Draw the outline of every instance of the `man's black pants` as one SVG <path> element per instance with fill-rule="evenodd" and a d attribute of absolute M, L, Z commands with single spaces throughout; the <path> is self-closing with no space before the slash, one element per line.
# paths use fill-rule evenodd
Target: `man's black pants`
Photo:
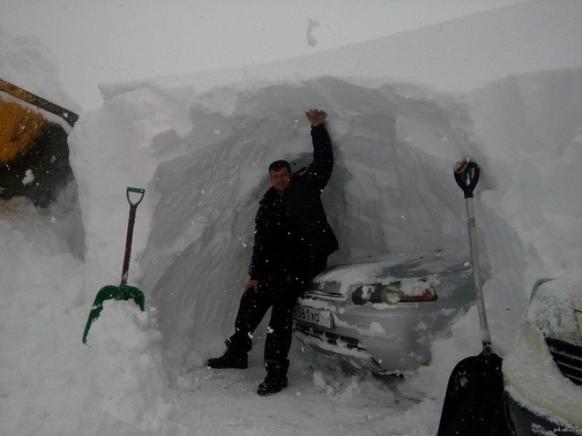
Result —
<path fill-rule="evenodd" d="M 313 277 L 325 268 L 327 259 L 325 258 L 317 262 L 315 267 L 308 268 L 308 273 L 298 273 L 284 272 L 279 275 L 272 275 L 259 282 L 258 290 L 247 289 L 242 296 L 235 324 L 235 332 L 229 339 L 230 345 L 236 350 L 247 353 L 252 347 L 252 335 L 269 308 L 272 307 L 272 312 L 266 339 L 264 355 L 265 362 L 286 362 L 292 340 L 293 309 L 299 297 L 303 295 L 310 285 Z"/>

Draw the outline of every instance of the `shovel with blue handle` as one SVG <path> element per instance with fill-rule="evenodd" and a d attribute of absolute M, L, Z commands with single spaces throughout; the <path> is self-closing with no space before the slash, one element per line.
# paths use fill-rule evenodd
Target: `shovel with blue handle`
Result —
<path fill-rule="evenodd" d="M 103 302 L 107 300 L 133 300 L 140 308 L 143 312 L 145 303 L 145 297 L 142 291 L 136 287 L 127 285 L 127 281 L 132 244 L 133 232 L 137 208 L 143 199 L 145 193 L 145 189 L 128 187 L 126 193 L 127 198 L 130 208 L 126 240 L 125 255 L 123 263 L 121 282 L 119 286 L 109 285 L 102 288 L 98 291 L 92 306 L 85 328 L 83 335 L 82 342 L 86 344 L 87 338 L 91 325 L 99 316 L 103 309 Z"/>

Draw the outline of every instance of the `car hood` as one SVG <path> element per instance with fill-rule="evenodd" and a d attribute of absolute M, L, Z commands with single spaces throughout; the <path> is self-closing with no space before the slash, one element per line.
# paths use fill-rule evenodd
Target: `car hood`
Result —
<path fill-rule="evenodd" d="M 345 295 L 356 286 L 371 283 L 389 284 L 396 281 L 402 281 L 402 291 L 413 293 L 417 291 L 419 287 L 426 287 L 427 283 L 431 286 L 438 288 L 439 297 L 449 295 L 460 286 L 471 288 L 471 270 L 468 262 L 455 258 L 448 257 L 440 253 L 430 253 L 430 254 L 413 257 L 405 257 L 401 256 L 369 262 L 335 266 L 330 268 L 315 278 L 314 283 L 315 288 L 325 292 L 334 283 L 333 291 Z"/>
<path fill-rule="evenodd" d="M 582 277 L 565 277 L 557 279 L 540 280 L 535 286 L 525 318 L 521 324 L 514 347 L 504 358 L 503 369 L 506 389 L 515 400 L 537 413 L 546 416 L 552 420 L 564 420 L 571 425 L 582 427 L 582 415 L 580 415 L 580 404 L 582 404 L 582 389 L 567 378 L 561 373 L 546 343 L 546 338 L 556 339 L 576 345 L 582 345 L 582 320 L 581 316 L 582 302 Z"/>
<path fill-rule="evenodd" d="M 505 390 L 518 402 L 536 413 L 547 417 L 553 421 L 562 421 L 566 424 L 582 427 L 582 416 L 580 412 L 580 404 L 582 404 L 582 389 L 563 376 L 556 365 L 544 339 L 544 335 L 537 326 L 526 321 L 521 325 L 515 345 L 511 352 L 504 357 L 502 369 L 504 377 Z"/>
<path fill-rule="evenodd" d="M 544 336 L 561 340 L 575 345 L 582 346 L 582 277 L 574 276 L 540 281 L 534 289 L 526 316 L 526 321 L 538 327 Z"/>

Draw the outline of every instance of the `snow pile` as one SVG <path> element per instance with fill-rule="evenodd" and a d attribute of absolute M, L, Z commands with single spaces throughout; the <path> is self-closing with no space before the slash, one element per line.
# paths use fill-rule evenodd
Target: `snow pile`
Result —
<path fill-rule="evenodd" d="M 194 76 L 166 77 L 100 86 L 106 99 L 121 92 L 154 83 L 160 88 L 174 88 L 180 85 L 194 86 L 199 94 L 221 84 L 246 82 L 255 79 L 263 86 L 267 83 L 282 81 L 295 81 L 328 76 L 349 78 L 351 82 L 376 87 L 386 83 L 412 83 L 435 90 L 451 93 L 466 93 L 489 84 L 493 81 L 531 72 L 579 67 L 582 38 L 579 24 L 582 20 L 582 13 L 578 0 L 563 0 L 558 3 L 548 0 L 534 0 L 488 11 L 421 28 L 402 32 L 310 55 L 283 61 L 247 65 L 243 67 L 198 73 Z M 445 146 L 431 146 L 433 154 L 438 156 L 461 151 L 450 146 L 443 152 Z M 408 96 L 414 98 L 415 94 L 410 90 Z"/>
<path fill-rule="evenodd" d="M 84 117 L 72 138 L 75 145 L 73 161 L 81 195 L 95 203 L 83 208 L 85 229 L 90 233 L 100 235 L 99 239 L 88 239 L 87 266 L 110 275 L 114 267 L 113 258 L 105 250 L 102 227 L 112 228 L 121 221 L 120 213 L 113 213 L 110 193 L 120 189 L 109 184 L 135 175 L 135 180 L 152 178 L 147 187 L 149 201 L 139 213 L 138 219 L 149 225 L 149 235 L 136 236 L 140 248 L 145 247 L 138 259 L 142 270 L 142 286 L 159 310 L 161 331 L 168 339 L 164 344 L 173 355 L 193 348 L 200 351 L 200 356 L 191 356 L 198 364 L 231 328 L 239 296 L 247 276 L 246 271 L 253 241 L 253 220 L 260 197 L 267 187 L 266 168 L 269 162 L 281 157 L 297 161 L 297 169 L 310 161 L 310 136 L 303 114 L 310 106 L 326 107 L 330 114 L 329 128 L 335 145 L 336 165 L 333 177 L 324 196 L 330 220 L 342 242 L 342 249 L 335 256 L 336 262 L 394 252 L 398 255 L 442 248 L 458 252 L 465 248 L 463 211 L 447 162 L 413 148 L 397 129 L 397 119 L 406 119 L 408 133 L 421 133 L 438 144 L 444 135 L 456 140 L 447 112 L 431 100 L 408 101 L 388 85 L 377 92 L 332 78 L 324 78 L 297 85 L 281 83 L 243 93 L 237 88 L 221 87 L 199 96 L 189 89 L 163 90 L 151 86 L 134 90 L 110 99 L 103 109 Z M 179 113 L 185 94 L 193 101 L 186 113 L 193 128 L 186 134 L 168 118 L 161 124 L 155 120 L 164 112 Z M 145 135 L 139 135 L 131 117 L 135 101 L 140 101 L 135 122 L 149 126 Z M 92 177 L 97 168 L 108 168 L 111 182 Z M 111 153 L 103 153 L 102 137 L 91 132 L 106 132 Z M 141 120 L 144 113 L 155 114 L 152 122 Z M 124 113 L 126 118 L 111 115 L 111 111 Z M 113 246 L 114 235 L 108 235 L 109 245 Z M 142 152 L 134 159 L 130 157 L 138 150 Z"/>
<path fill-rule="evenodd" d="M 483 261 L 491 267 L 485 287 L 494 340 L 503 352 L 511 347 L 512 337 L 534 282 L 542 275 L 560 274 L 563 269 L 574 268 L 580 255 L 577 245 L 576 184 L 563 177 L 578 177 L 566 168 L 579 162 L 562 158 L 562 149 L 568 155 L 577 154 L 577 120 L 582 118 L 581 106 L 573 98 L 570 105 L 554 106 L 553 100 L 537 93 L 521 94 L 525 89 L 552 90 L 559 94 L 576 94 L 582 75 L 578 69 L 518 76 L 469 94 L 462 104 L 415 89 L 415 99 L 398 94 L 415 88 L 386 85 L 374 90 L 336 79 L 324 78 L 293 85 L 284 83 L 243 91 L 236 87 L 222 87 L 198 96 L 193 88 L 159 89 L 154 85 L 125 92 L 111 99 L 102 110 L 86 116 L 74 135 L 76 146 L 73 161 L 83 197 L 97 202 L 86 206 L 85 228 L 100 238 L 88 239 L 87 263 L 98 278 L 116 271 L 113 253 L 107 254 L 117 239 L 110 229 L 123 228 L 122 195 L 112 203 L 110 192 L 121 191 L 118 181 L 147 186 L 147 200 L 139 212 L 136 245 L 140 252 L 141 282 L 159 310 L 161 331 L 169 338 L 164 344 L 176 358 L 183 359 L 185 350 L 200 350 L 189 357 L 195 366 L 217 349 L 230 328 L 246 272 L 252 241 L 252 228 L 258 200 L 267 186 L 265 165 L 281 156 L 297 161 L 298 168 L 308 161 L 309 137 L 301 113 L 310 106 L 326 107 L 330 114 L 329 126 L 336 150 L 336 171 L 323 197 L 330 220 L 343 244 L 331 262 L 341 262 L 389 253 L 413 253 L 428 249 L 442 249 L 468 257 L 463 200 L 449 173 L 453 161 L 469 153 L 484 167 L 477 207 Z M 554 119 L 532 114 L 534 107 L 542 115 L 551 109 L 572 120 L 560 131 L 563 139 L 551 149 L 540 144 L 539 133 L 551 131 L 540 126 Z M 523 194 L 555 176 L 555 183 L 543 184 L 542 190 L 560 191 L 566 207 L 539 207 L 543 202 L 556 203 L 555 194 L 526 203 Z M 500 91 L 510 86 L 516 87 L 513 105 L 503 101 Z M 425 153 L 429 144 L 438 144 L 448 161 Z M 102 137 L 90 132 L 105 132 L 112 154 L 103 153 Z M 549 232 L 531 232 L 530 227 L 535 222 L 546 223 Z M 115 176 L 101 181 L 99 168 L 108 168 Z M 529 214 L 516 213 L 515 204 L 524 204 Z M 542 151 L 527 156 L 536 140 Z M 502 138 L 500 131 L 512 135 L 519 131 L 519 138 Z M 537 157 L 536 168 L 522 166 Z M 502 124 L 513 117 L 512 130 Z M 134 98 L 140 103 L 133 119 Z M 155 118 L 139 118 L 150 112 Z M 190 94 L 190 109 L 184 98 Z"/>
<path fill-rule="evenodd" d="M 505 387 L 514 399 L 542 416 L 546 416 L 560 424 L 569 424 L 579 429 L 582 424 L 579 411 L 579 406 L 582 399 L 582 393 L 579 386 L 562 376 L 551 355 L 546 345 L 544 337 L 540 330 L 528 323 L 524 323 L 520 329 L 515 346 L 515 352 L 511 354 L 504 360 L 503 371 L 506 380 L 511 380 L 511 384 L 506 382 Z M 558 417 L 552 414 L 551 411 L 556 411 Z M 561 423 L 561 418 L 567 421 Z"/>
<path fill-rule="evenodd" d="M 432 360 L 430 365 L 419 368 L 416 375 L 406 380 L 406 387 L 431 400 L 436 400 L 440 406 L 445 394 L 449 378 L 456 364 L 465 358 L 479 354 L 483 350 L 480 342 L 479 321 L 477 309 L 474 305 L 466 314 L 455 321 L 451 327 L 450 337 L 438 339 L 432 342 L 431 347 Z M 438 421 L 440 417 L 440 407 L 434 420 L 433 432 L 438 426 Z"/>
<path fill-rule="evenodd" d="M 83 226 L 80 217 L 76 185 L 72 182 L 48 209 L 36 209 L 26 198 L 0 202 L 0 275 L 3 279 L 0 298 L 2 333 L 0 340 L 0 418 L 3 434 L 18 435 L 48 434 L 52 435 L 149 434 L 174 433 L 175 424 L 167 424 L 173 410 L 168 399 L 167 374 L 162 359 L 159 330 L 151 313 L 143 313 L 124 307 L 124 303 L 108 303 L 100 319 L 93 324 L 88 347 L 81 344 L 81 335 L 90 309 L 89 294 L 94 295 L 110 276 L 102 275 L 98 285 L 85 279 L 83 258 L 85 246 Z M 33 40 L 22 38 L 6 38 L 0 45 L 0 76 L 59 103 L 66 101 L 58 76 L 58 71 L 45 47 Z M 116 259 L 120 271 L 125 227 L 123 223 L 117 233 Z M 29 182 L 34 177 L 28 170 L 23 183 Z M 118 276 L 110 282 L 117 283 Z"/>
<path fill-rule="evenodd" d="M 577 1 L 536 1 L 323 54 L 257 67 L 104 86 L 105 102 L 101 109 L 83 114 L 71 137 L 71 159 L 79 190 L 85 241 L 84 263 L 72 255 L 69 245 L 81 224 L 65 214 L 35 212 L 28 203 L 3 203 L 0 275 L 11 279 L 3 286 L 0 385 L 0 419 L 7 434 L 191 434 L 191 429 L 224 434 L 295 434 L 321 428 L 321 417 L 335 417 L 322 434 L 393 430 L 395 434 L 434 434 L 448 376 L 456 361 L 480 351 L 477 315 L 473 308 L 451 328 L 450 336 L 433 342 L 433 363 L 402 384 L 387 391 L 353 378 L 342 384 L 306 370 L 298 349 L 293 351 L 290 388 L 266 404 L 253 395 L 254 385 L 263 375 L 259 349 L 248 372 L 215 374 L 201 368 L 206 358 L 223 351 L 222 339 L 230 333 L 252 247 L 253 220 L 260 197 L 268 185 L 266 166 L 279 157 L 292 160 L 297 169 L 309 162 L 310 138 L 303 112 L 312 107 L 326 108 L 337 161 L 323 201 L 342 248 L 330 260 L 335 263 L 439 249 L 469 258 L 462 195 L 451 176 L 452 163 L 470 154 L 484 168 L 476 202 L 482 260 L 487 270 L 485 288 L 495 349 L 509 350 L 532 285 L 541 276 L 558 276 L 579 268 L 582 259 L 580 187 L 582 104 L 582 61 L 582 9 Z M 138 209 L 129 281 L 144 290 L 148 312 L 141 313 L 131 304 L 109 303 L 90 333 L 89 347 L 82 347 L 80 338 L 89 307 L 98 288 L 119 281 L 128 208 L 125 193 L 126 186 L 146 187 L 146 196 Z M 37 55 L 15 56 L 16 52 L 30 53 L 21 40 L 0 46 L 2 77 L 16 82 L 30 70 L 30 82 L 44 89 L 40 76 L 56 84 L 58 71 L 47 62 L 41 73 L 26 67 Z M 300 411 L 288 423 L 280 410 Z M 79 420 L 63 419 L 63 410 Z M 235 402 L 244 398 L 245 411 Z"/>
<path fill-rule="evenodd" d="M 81 422 L 84 435 L 105 434 L 121 426 L 96 400 L 101 394 L 95 387 L 106 373 L 102 360 L 96 359 L 89 349 L 81 344 L 82 327 L 88 315 L 87 305 L 82 304 L 83 284 L 80 260 L 72 255 L 70 246 L 61 235 L 61 226 L 79 225 L 68 216 L 59 214 L 56 206 L 40 214 L 27 200 L 13 200 L 3 203 L 0 221 L 2 262 L 0 262 L 0 275 L 4 278 L 1 290 L 2 334 L 0 338 L 0 357 L 2 364 L 0 371 L 0 418 L 3 434 L 33 435 L 37 434 L 68 435 L 79 434 Z M 110 384 L 106 397 L 111 398 L 126 396 L 131 392 L 114 387 L 119 377 L 109 372 Z M 107 353 L 106 360 L 114 364 L 117 353 Z"/>
<path fill-rule="evenodd" d="M 59 78 L 60 72 L 52 53 L 41 41 L 33 37 L 15 36 L 7 35 L 0 27 L 0 78 L 23 88 L 32 93 L 75 111 L 79 108 L 65 91 Z"/>
<path fill-rule="evenodd" d="M 172 104 L 168 104 L 166 94 L 157 90 L 144 89 L 129 94 L 105 105 L 102 111 L 90 114 L 80 119 L 74 132 L 69 138 L 70 154 L 74 174 L 79 188 L 84 227 L 87 231 L 86 272 L 87 288 L 91 290 L 100 288 L 105 283 L 115 283 L 120 281 L 129 208 L 126 196 L 126 186 L 145 187 L 154 176 L 157 165 L 156 158 L 162 149 L 156 150 L 156 142 L 163 138 L 171 143 L 174 137 L 190 130 L 191 122 L 187 119 L 188 106 L 179 99 L 172 99 Z M 137 210 L 133 241 L 133 253 L 139 252 L 145 246 L 156 199 L 156 192 L 147 190 Z M 132 261 L 129 270 L 128 284 L 136 282 L 140 276 L 139 265 Z M 159 108 L 152 113 L 151 107 Z"/>
<path fill-rule="evenodd" d="M 541 284 L 538 288 L 527 312 L 526 320 L 537 327 L 545 337 L 556 338 L 582 347 L 582 320 L 581 316 L 582 310 L 582 281 L 580 277 L 564 277 Z"/>
<path fill-rule="evenodd" d="M 473 141 L 483 145 L 480 161 L 485 168 L 482 187 L 487 189 L 481 194 L 481 203 L 493 214 L 477 216 L 486 236 L 485 244 L 492 270 L 491 279 L 483 286 L 487 304 L 495 315 L 492 321 L 493 337 L 506 337 L 502 349 L 511 349 L 511 341 L 506 332 L 514 332 L 524 306 L 536 281 L 541 278 L 567 276 L 578 270 L 582 262 L 582 232 L 582 204 L 579 200 L 579 188 L 582 184 L 578 169 L 582 163 L 581 131 L 582 119 L 582 69 L 565 69 L 523 75 L 494 83 L 472 94 L 469 99 L 474 126 Z"/>
<path fill-rule="evenodd" d="M 463 199 L 450 174 L 453 162 L 469 154 L 484 167 L 477 205 L 483 263 L 490 268 L 485 287 L 494 341 L 500 351 L 508 350 L 531 288 L 539 273 L 556 273 L 573 266 L 580 253 L 572 233 L 561 232 L 559 223 L 576 228 L 575 190 L 569 180 L 560 179 L 564 166 L 576 165 L 581 108 L 578 97 L 581 73 L 573 56 L 582 45 L 579 26 L 574 22 L 580 11 L 575 3 L 565 1 L 559 9 L 545 1 L 504 10 L 505 14 L 488 13 L 447 24 L 444 29 L 430 28 L 327 54 L 256 68 L 106 87 L 104 108 L 86 115 L 73 136 L 75 148 L 73 163 L 85 204 L 83 221 L 88 232 L 99 237 L 88 238 L 88 269 L 111 275 L 114 263 L 108 248 L 115 238 L 103 230 L 121 226 L 121 200 L 112 203 L 110 193 L 119 189 L 120 182 L 148 186 L 148 201 L 140 212 L 144 230 L 138 238 L 140 275 L 136 275 L 158 313 L 166 351 L 175 371 L 202 365 L 206 357 L 222 350 L 222 340 L 230 331 L 246 273 L 252 240 L 253 219 L 259 198 L 267 186 L 265 166 L 281 156 L 295 161 L 297 169 L 309 160 L 309 135 L 301 113 L 311 107 L 324 107 L 329 113 L 329 126 L 336 154 L 336 168 L 323 198 L 330 220 L 342 244 L 332 263 L 385 254 L 437 249 L 468 255 Z M 431 67 L 419 68 L 428 49 L 442 50 L 452 45 L 471 60 L 467 65 L 431 56 Z M 532 239 L 531 225 L 538 223 L 554 224 L 552 243 L 541 233 Z M 491 63 L 480 51 L 484 42 L 500 61 Z M 438 360 L 434 363 L 450 370 L 453 354 L 448 353 Z M 397 62 L 385 53 L 406 54 L 408 61 Z M 413 78 L 418 84 L 394 83 L 394 78 Z M 561 262 L 555 262 L 553 247 L 562 247 Z M 568 198 L 562 203 L 551 193 L 558 190 Z M 477 327 L 470 331 L 478 350 Z M 101 180 L 102 168 L 107 168 L 108 180 Z M 410 50 L 411 40 L 424 50 Z M 543 32 L 534 24 L 544 19 Z M 445 96 L 434 89 L 458 93 Z M 540 188 L 549 194 L 539 201 Z M 530 73 L 548 67 L 555 71 Z M 475 30 L 468 39 L 467 27 Z M 525 214 L 516 205 L 527 206 Z"/>
<path fill-rule="evenodd" d="M 3 435 L 48 435 L 152 434 L 174 434 L 170 418 L 172 411 L 167 376 L 159 344 L 161 337 L 151 313 L 144 313 L 124 302 L 106 302 L 102 315 L 92 326 L 87 347 L 81 343 L 82 330 L 88 315 L 89 305 L 85 304 L 82 261 L 71 254 L 72 249 L 65 237 L 73 233 L 65 228 L 80 226 L 77 214 L 63 214 L 63 210 L 71 210 L 71 204 L 54 204 L 49 210 L 39 211 L 27 200 L 15 199 L 1 204 L 0 230 L 4 236 L 0 240 L 0 275 L 4 278 L 0 298 L 2 334 L 0 338 L 0 418 Z"/>
<path fill-rule="evenodd" d="M 67 243 L 56 234 L 50 215 L 39 216 L 31 204 L 17 200 L 2 203 L 0 250 L 2 257 L 0 264 L 0 274 L 3 278 L 0 303 L 2 331 L 0 338 L 0 358 L 2 362 L 0 370 L 0 419 L 5 434 L 35 434 L 47 432 L 66 434 L 67 421 L 62 421 L 64 411 L 74 414 L 81 412 L 87 393 L 83 388 L 81 371 L 69 372 L 71 361 L 78 366 L 83 360 L 78 347 L 79 337 L 73 326 L 79 321 L 79 313 L 70 309 L 76 305 L 82 284 L 80 275 L 74 272 L 82 263 L 71 255 Z M 48 417 L 43 423 L 42 416 Z"/>
<path fill-rule="evenodd" d="M 94 369 L 93 377 L 88 380 L 89 387 L 96 399 L 95 408 L 120 421 L 142 431 L 150 431 L 155 434 L 163 433 L 172 411 L 172 405 L 167 398 L 168 381 L 159 344 L 162 339 L 156 324 L 154 311 L 142 312 L 133 301 L 104 301 L 102 315 L 93 323 L 87 342 L 90 350 L 87 350 Z"/>

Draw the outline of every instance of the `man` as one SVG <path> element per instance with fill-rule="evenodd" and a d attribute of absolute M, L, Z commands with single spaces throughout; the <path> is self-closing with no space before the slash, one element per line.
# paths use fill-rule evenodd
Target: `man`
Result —
<path fill-rule="evenodd" d="M 257 391 L 259 395 L 268 395 L 278 392 L 287 386 L 288 354 L 292 339 L 292 311 L 297 300 L 308 288 L 314 276 L 326 268 L 328 256 L 338 248 L 337 241 L 327 220 L 320 196 L 331 175 L 333 164 L 333 155 L 330 138 L 323 124 L 328 114 L 319 110 L 311 110 L 305 114 L 310 123 L 314 150 L 313 161 L 306 171 L 300 174 L 292 174 L 289 162 L 282 160 L 274 161 L 268 168 L 272 186 L 264 195 L 260 203 L 255 222 L 255 240 L 250 270 L 250 279 L 241 300 L 235 324 L 235 333 L 226 341 L 227 349 L 223 356 L 207 361 L 211 368 L 247 368 L 247 354 L 252 346 L 252 334 L 261 321 L 267 310 L 273 307 L 265 344 L 264 359 L 267 374 Z"/>

